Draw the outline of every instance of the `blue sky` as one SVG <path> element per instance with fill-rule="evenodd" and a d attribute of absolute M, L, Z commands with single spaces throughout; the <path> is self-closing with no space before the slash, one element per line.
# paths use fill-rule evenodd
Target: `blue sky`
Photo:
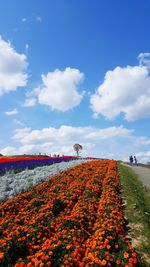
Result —
<path fill-rule="evenodd" d="M 82 155 L 120 159 L 127 160 L 130 154 L 136 155 L 139 161 L 150 161 L 150 77 L 149 73 L 150 67 L 150 37 L 149 33 L 150 17 L 150 2 L 146 0 L 121 1 L 117 0 L 47 0 L 15 1 L 1 0 L 0 5 L 0 119 L 1 124 L 0 139 L 0 151 L 3 155 L 34 153 L 60 154 L 73 155 L 73 143 L 79 143 L 83 145 Z"/>

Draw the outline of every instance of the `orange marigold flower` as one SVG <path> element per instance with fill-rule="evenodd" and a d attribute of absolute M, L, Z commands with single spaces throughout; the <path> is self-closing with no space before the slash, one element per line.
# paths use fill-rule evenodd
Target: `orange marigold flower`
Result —
<path fill-rule="evenodd" d="M 123 255 L 125 259 L 129 257 L 129 255 L 126 251 Z"/>
<path fill-rule="evenodd" d="M 101 262 L 101 265 L 104 266 L 107 264 L 107 261 L 103 259 Z"/>
<path fill-rule="evenodd" d="M 111 247 L 112 246 L 108 245 L 106 246 L 109 251 L 111 248 Z"/>
<path fill-rule="evenodd" d="M 93 260 L 94 258 L 93 254 L 90 252 L 89 251 L 88 256 L 89 258 Z"/>
<path fill-rule="evenodd" d="M 111 258 L 108 254 L 106 257 L 106 261 L 107 259 L 109 261 Z"/>

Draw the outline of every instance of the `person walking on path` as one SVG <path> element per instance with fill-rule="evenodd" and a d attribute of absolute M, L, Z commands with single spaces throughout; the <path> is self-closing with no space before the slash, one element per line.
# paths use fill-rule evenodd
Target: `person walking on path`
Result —
<path fill-rule="evenodd" d="M 132 154 L 129 158 L 130 162 L 131 167 L 133 164 L 133 157 Z"/>
<path fill-rule="evenodd" d="M 135 155 L 134 157 L 134 161 L 136 166 L 138 166 L 137 159 Z"/>

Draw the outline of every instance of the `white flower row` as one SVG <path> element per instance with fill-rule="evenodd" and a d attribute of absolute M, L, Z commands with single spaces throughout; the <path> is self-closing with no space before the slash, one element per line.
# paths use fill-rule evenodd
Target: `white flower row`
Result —
<path fill-rule="evenodd" d="M 67 162 L 56 163 L 48 166 L 38 167 L 31 170 L 27 169 L 21 172 L 16 174 L 12 172 L 5 173 L 4 175 L 0 176 L 0 201 L 5 201 L 12 198 L 20 193 L 25 191 L 29 189 L 31 187 L 33 187 L 51 177 L 66 170 L 67 169 L 82 163 L 86 161 L 85 160 L 79 159 L 78 160 L 74 160 Z"/>

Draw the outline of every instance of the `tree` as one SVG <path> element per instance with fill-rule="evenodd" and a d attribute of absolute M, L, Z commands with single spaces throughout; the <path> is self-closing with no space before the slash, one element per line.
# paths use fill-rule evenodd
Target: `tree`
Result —
<path fill-rule="evenodd" d="M 82 148 L 82 145 L 78 144 L 74 144 L 73 147 L 73 148 L 76 152 L 77 154 L 77 158 L 79 155 L 79 151 L 82 150 L 83 146 Z"/>

